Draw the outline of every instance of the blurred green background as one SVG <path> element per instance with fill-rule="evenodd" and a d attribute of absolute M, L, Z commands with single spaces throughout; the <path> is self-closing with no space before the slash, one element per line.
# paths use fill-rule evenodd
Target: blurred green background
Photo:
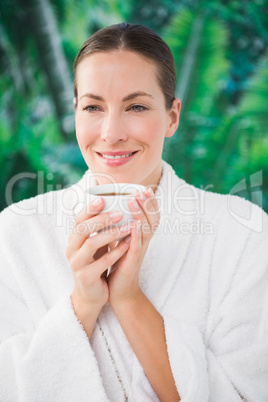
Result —
<path fill-rule="evenodd" d="M 77 181 L 87 168 L 80 153 L 75 136 L 72 97 L 73 61 L 83 42 L 95 31 L 110 24 L 122 22 L 141 23 L 153 29 L 165 39 L 171 48 L 175 57 L 177 73 L 177 95 L 182 100 L 182 111 L 179 129 L 174 137 L 166 140 L 163 157 L 174 167 L 178 175 L 195 186 L 222 193 L 234 193 L 257 203 L 268 212 L 268 0 L 243 1 L 151 0 L 101 0 L 97 2 L 90 0 L 0 0 L 0 187 L 0 209 L 11 203 L 43 192 L 61 188 Z"/>

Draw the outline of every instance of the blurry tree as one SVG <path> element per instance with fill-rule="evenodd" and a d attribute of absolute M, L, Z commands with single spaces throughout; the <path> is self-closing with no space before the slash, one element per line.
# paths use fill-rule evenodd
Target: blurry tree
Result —
<path fill-rule="evenodd" d="M 230 62 L 230 68 L 229 77 L 225 92 L 228 96 L 228 101 L 232 104 L 237 104 L 245 89 L 247 79 L 255 70 L 258 64 L 258 60 L 264 56 L 268 49 L 268 0 L 244 0 L 240 1 L 236 0 L 212 0 L 210 7 L 211 13 L 216 18 L 224 23 L 228 34 L 228 46 L 226 50 L 226 56 Z"/>
<path fill-rule="evenodd" d="M 224 116 L 218 129 L 211 138 L 214 144 L 214 150 L 218 149 L 218 157 L 212 161 L 214 167 L 212 175 L 212 180 L 215 184 L 214 191 L 227 191 L 243 178 L 240 172 L 244 172 L 244 176 L 249 180 L 250 176 L 260 170 L 262 177 L 262 186 L 264 190 L 263 199 L 258 202 L 263 203 L 263 207 L 268 211 L 268 107 L 268 55 L 261 59 L 254 75 L 248 80 L 242 97 L 236 108 L 232 110 L 232 114 Z M 249 187 L 245 196 L 251 200 L 252 195 Z"/>
<path fill-rule="evenodd" d="M 145 25 L 161 34 L 162 29 L 168 24 L 174 13 L 178 13 L 180 9 L 188 2 L 184 0 L 178 2 L 170 0 L 148 0 L 145 2 L 142 0 L 136 0 L 135 3 L 133 1 L 130 17 L 131 22 Z"/>
<path fill-rule="evenodd" d="M 72 102 L 73 96 L 72 80 L 65 56 L 63 52 L 60 33 L 58 32 L 57 23 L 50 4 L 49 0 L 23 0 L 24 10 L 26 14 L 26 21 L 29 25 L 32 38 L 35 43 L 41 67 L 45 74 L 48 87 L 52 97 L 55 106 L 57 118 L 59 122 L 61 132 L 65 138 L 73 134 L 73 106 Z"/>
<path fill-rule="evenodd" d="M 57 123 L 64 121 L 54 117 L 54 111 L 57 110 L 54 103 L 55 99 L 50 97 L 46 77 L 46 72 L 37 65 L 38 56 L 37 49 L 51 55 L 49 47 L 36 46 L 35 38 L 30 27 L 29 13 L 26 7 L 20 9 L 16 7 L 13 0 L 4 0 L 0 5 L 0 88 L 1 92 L 0 103 L 0 166 L 2 167 L 0 201 L 0 209 L 4 208 L 6 204 L 5 189 L 10 179 L 18 174 L 25 172 L 32 173 L 43 172 L 45 176 L 43 191 L 46 191 L 46 175 L 51 172 L 50 166 L 46 163 L 46 155 L 51 153 L 52 148 L 60 145 L 68 132 L 74 134 L 74 126 L 73 111 L 68 131 L 66 125 Z M 13 202 L 21 199 L 36 195 L 38 190 L 37 181 L 25 177 L 15 183 L 13 190 Z M 64 164 L 58 170 L 54 178 L 54 184 L 58 179 L 62 183 L 67 183 L 74 178 L 75 166 L 68 171 L 74 173 L 67 175 L 63 180 Z M 58 92 L 67 93 L 64 89 L 68 86 L 68 82 L 64 82 Z M 71 97 L 69 97 L 69 107 L 73 106 Z M 65 56 L 63 56 L 63 70 L 66 63 Z M 58 78 L 61 79 L 61 65 Z M 55 69 L 53 61 L 50 68 Z M 47 30 L 43 26 L 44 36 Z M 60 152 L 56 157 L 60 161 Z M 65 98 L 58 95 L 61 101 Z M 69 76 L 69 90 L 71 81 Z"/>
<path fill-rule="evenodd" d="M 235 90 L 235 100 L 230 96 L 229 85 L 230 73 L 233 69 L 234 60 L 230 55 L 230 46 L 228 42 L 228 32 L 227 25 L 215 19 L 215 8 L 208 9 L 202 6 L 182 11 L 172 19 L 165 32 L 165 37 L 174 53 L 178 78 L 177 87 L 177 94 L 182 100 L 181 124 L 176 135 L 166 142 L 164 157 L 174 166 L 176 171 L 187 181 L 197 186 L 211 186 L 211 191 L 228 192 L 238 182 L 246 176 L 247 179 L 258 170 L 262 170 L 264 191 L 263 200 L 258 201 L 268 210 L 268 190 L 266 174 L 268 169 L 267 157 L 268 128 L 267 124 L 268 108 L 266 100 L 268 93 L 267 67 L 267 58 L 261 59 L 262 53 L 258 54 L 259 64 L 255 62 L 251 72 L 256 70 L 254 75 L 249 79 L 249 72 L 241 80 L 244 89 Z M 241 195 L 251 200 L 251 192 L 248 187 Z"/>
<path fill-rule="evenodd" d="M 202 9 L 193 10 L 185 9 L 173 18 L 165 32 L 164 37 L 174 54 L 177 77 L 177 96 L 181 99 L 182 105 L 180 120 L 180 126 L 176 135 L 166 142 L 165 157 L 171 162 L 175 169 L 186 181 L 191 183 L 196 181 L 195 161 L 206 153 L 206 137 L 213 126 L 217 125 L 217 116 L 220 112 L 219 107 L 219 100 L 223 85 L 228 75 L 228 63 L 225 57 L 225 51 L 227 43 L 227 37 L 225 29 L 219 22 L 214 20 Z M 200 181 L 198 185 L 207 181 L 210 177 L 204 177 L 204 172 L 197 175 Z"/>

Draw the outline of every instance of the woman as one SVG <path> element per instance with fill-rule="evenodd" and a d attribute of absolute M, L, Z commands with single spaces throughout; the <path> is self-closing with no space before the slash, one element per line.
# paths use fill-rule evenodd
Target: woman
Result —
<path fill-rule="evenodd" d="M 1 293 L 0 401 L 9 401 L 184 401 L 268 401 L 267 352 L 267 264 L 266 260 L 267 216 L 258 207 L 238 198 L 209 193 L 196 189 L 177 177 L 171 167 L 161 160 L 164 138 L 172 136 L 178 127 L 181 101 L 175 98 L 175 77 L 173 57 L 167 45 L 152 31 L 139 25 L 121 24 L 100 30 L 85 42 L 75 61 L 75 108 L 77 140 L 89 169 L 79 183 L 67 189 L 42 195 L 9 207 L 1 215 Z M 129 204 L 134 216 L 134 224 L 121 227 L 122 231 L 106 230 L 93 237 L 94 224 L 108 225 L 121 220 L 120 210 L 113 214 L 101 213 L 105 201 L 100 197 L 95 203 L 87 204 L 86 190 L 91 186 L 106 183 L 111 178 L 117 182 L 134 182 L 148 187 L 144 193 L 137 193 Z M 112 265 L 117 266 L 107 278 L 106 271 Z M 250 211 L 257 220 L 252 221 L 246 218 Z M 262 221 L 262 231 L 256 223 Z"/>

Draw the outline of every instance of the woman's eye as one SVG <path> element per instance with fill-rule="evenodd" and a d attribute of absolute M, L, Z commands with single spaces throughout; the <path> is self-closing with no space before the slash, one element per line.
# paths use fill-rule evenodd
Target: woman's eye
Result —
<path fill-rule="evenodd" d="M 91 106 L 87 106 L 83 108 L 83 110 L 87 110 L 89 112 L 95 112 L 100 110 L 100 109 L 99 107 L 94 105 L 89 105 Z"/>
<path fill-rule="evenodd" d="M 133 105 L 128 109 L 134 110 L 132 111 L 138 112 L 142 111 L 147 110 L 147 108 L 141 105 Z"/>

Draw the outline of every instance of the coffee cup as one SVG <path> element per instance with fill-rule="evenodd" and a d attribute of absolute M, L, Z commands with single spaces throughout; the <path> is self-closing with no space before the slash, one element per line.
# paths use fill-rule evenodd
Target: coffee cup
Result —
<path fill-rule="evenodd" d="M 103 198 L 105 204 L 103 209 L 102 209 L 101 213 L 107 212 L 118 211 L 118 210 L 122 212 L 123 216 L 119 222 L 112 225 L 114 227 L 120 226 L 127 223 L 131 224 L 134 220 L 133 215 L 129 208 L 128 203 L 134 196 L 137 190 L 143 192 L 146 190 L 146 187 L 138 184 L 130 183 L 110 183 L 106 184 L 94 186 L 88 189 L 87 193 L 89 198 L 89 202 L 93 202 L 96 198 L 100 197 Z"/>

